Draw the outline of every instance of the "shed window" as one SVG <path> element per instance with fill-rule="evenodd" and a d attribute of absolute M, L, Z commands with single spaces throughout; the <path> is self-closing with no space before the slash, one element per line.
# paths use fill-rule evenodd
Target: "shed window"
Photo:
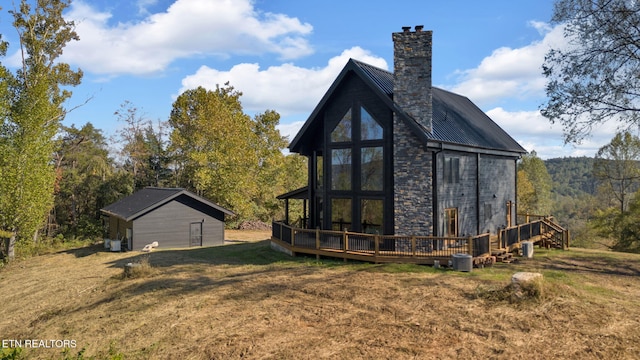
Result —
<path fill-rule="evenodd" d="M 351 141 L 352 137 L 352 112 L 350 108 L 336 126 L 331 133 L 331 142 L 347 142 Z"/>

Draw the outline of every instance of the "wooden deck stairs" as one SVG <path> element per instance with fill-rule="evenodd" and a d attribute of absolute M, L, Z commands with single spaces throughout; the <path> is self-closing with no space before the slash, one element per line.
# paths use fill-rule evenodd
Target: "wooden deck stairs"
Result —
<path fill-rule="evenodd" d="M 491 256 L 495 257 L 497 263 L 512 263 L 517 261 L 518 259 L 514 257 L 512 253 L 507 251 L 507 249 L 495 249 L 491 252 Z"/>

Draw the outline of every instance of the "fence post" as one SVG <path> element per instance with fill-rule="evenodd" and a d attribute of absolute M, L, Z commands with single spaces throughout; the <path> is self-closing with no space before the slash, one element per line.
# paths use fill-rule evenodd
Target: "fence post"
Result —
<path fill-rule="evenodd" d="M 379 254 L 379 242 L 380 238 L 379 235 L 376 235 L 374 238 L 374 259 L 376 260 L 376 264 Z"/>
<path fill-rule="evenodd" d="M 316 229 L 315 241 L 316 243 L 316 250 L 319 251 L 320 247 L 320 231 L 318 226 Z M 320 260 L 320 256 L 318 252 L 316 255 L 316 259 L 319 260 Z"/>
<path fill-rule="evenodd" d="M 412 236 L 411 239 L 411 256 L 414 257 L 415 257 L 416 253 L 416 240 L 415 236 Z"/>
<path fill-rule="evenodd" d="M 348 239 L 347 230 L 344 230 L 343 233 L 343 248 L 344 252 L 347 252 L 349 249 L 348 243 Z"/>
<path fill-rule="evenodd" d="M 291 229 L 291 246 L 294 247 L 295 247 L 295 228 L 293 227 L 289 228 Z"/>
<path fill-rule="evenodd" d="M 474 253 L 473 238 L 472 236 L 469 236 L 467 242 L 468 240 L 467 249 L 468 253 L 473 257 L 474 257 Z"/>
<path fill-rule="evenodd" d="M 344 247 L 343 245 L 345 255 L 343 259 L 343 260 L 346 264 L 347 260 L 346 253 L 347 253 L 349 248 L 348 243 L 348 236 L 346 228 L 343 233 L 343 235 Z"/>

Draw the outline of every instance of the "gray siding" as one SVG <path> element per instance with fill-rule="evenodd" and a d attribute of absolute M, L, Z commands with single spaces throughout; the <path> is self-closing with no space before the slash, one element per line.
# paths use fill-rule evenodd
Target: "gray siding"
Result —
<path fill-rule="evenodd" d="M 452 208 L 458 208 L 459 226 L 458 230 L 460 236 L 466 236 L 489 232 L 495 234 L 500 227 L 504 227 L 507 222 L 507 201 L 515 202 L 516 192 L 515 176 L 516 162 L 515 158 L 449 151 L 445 151 L 438 154 L 437 166 L 438 202 L 437 208 L 438 218 L 438 235 L 444 234 L 446 226 L 444 216 L 445 209 Z M 444 161 L 446 157 L 458 158 L 460 162 L 460 178 L 458 183 L 448 184 L 444 178 Z M 512 206 L 512 219 L 515 219 L 516 208 Z"/>
<path fill-rule="evenodd" d="M 445 209 L 454 208 L 458 208 L 458 235 L 463 236 L 476 235 L 477 231 L 478 218 L 477 213 L 477 175 L 478 167 L 476 154 L 464 153 L 449 151 L 443 151 L 438 154 L 437 159 L 437 177 L 438 190 L 437 200 L 438 228 L 437 235 L 445 235 Z M 444 176 L 444 163 L 446 158 L 454 158 L 459 159 L 459 179 L 457 183 L 446 183 Z"/>
<path fill-rule="evenodd" d="M 507 201 L 516 202 L 516 159 L 503 157 L 483 155 L 480 160 L 480 203 L 481 219 L 480 232 L 486 232 L 497 233 L 497 229 L 507 225 Z M 513 224 L 515 224 L 515 215 L 516 211 L 515 206 L 512 206 L 512 214 Z M 488 209 L 487 204 L 489 204 L 491 209 L 491 213 L 484 213 Z"/>
<path fill-rule="evenodd" d="M 190 224 L 194 222 L 200 222 L 204 219 L 202 227 L 202 246 L 220 245 L 224 244 L 224 222 L 177 201 L 174 200 L 134 220 L 133 229 L 133 250 L 140 250 L 147 244 L 157 241 L 160 248 L 174 248 L 178 247 L 182 248 L 190 246 Z"/>

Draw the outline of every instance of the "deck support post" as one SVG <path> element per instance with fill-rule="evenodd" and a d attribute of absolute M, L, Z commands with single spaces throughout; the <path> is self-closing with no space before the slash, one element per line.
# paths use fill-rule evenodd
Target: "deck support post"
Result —
<path fill-rule="evenodd" d="M 349 249 L 348 242 L 348 236 L 346 228 L 343 233 L 343 242 L 344 240 L 343 246 L 345 255 L 344 260 L 344 262 L 348 262 L 347 261 L 346 253 L 347 253 Z"/>
<path fill-rule="evenodd" d="M 378 235 L 377 234 L 374 238 L 374 259 L 376 260 L 376 264 L 378 259 L 379 253 L 379 243 L 380 239 Z"/>
<path fill-rule="evenodd" d="M 473 243 L 473 237 L 471 236 L 469 236 L 467 242 L 467 247 L 468 255 L 469 253 L 472 257 L 474 256 L 473 251 L 474 248 Z"/>
<path fill-rule="evenodd" d="M 320 234 L 319 227 L 316 228 L 315 240 L 316 250 L 319 251 L 320 247 Z M 316 260 L 320 260 L 320 256 L 319 253 L 316 253 Z"/>

